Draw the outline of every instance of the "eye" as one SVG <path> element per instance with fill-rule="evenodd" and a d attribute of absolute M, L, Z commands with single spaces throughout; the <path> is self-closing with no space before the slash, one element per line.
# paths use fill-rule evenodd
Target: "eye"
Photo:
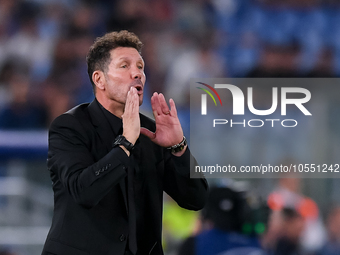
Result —
<path fill-rule="evenodd" d="M 143 68 L 143 66 L 138 66 L 138 68 L 142 70 Z"/>
<path fill-rule="evenodd" d="M 127 65 L 125 64 L 120 67 L 124 68 L 127 68 Z"/>

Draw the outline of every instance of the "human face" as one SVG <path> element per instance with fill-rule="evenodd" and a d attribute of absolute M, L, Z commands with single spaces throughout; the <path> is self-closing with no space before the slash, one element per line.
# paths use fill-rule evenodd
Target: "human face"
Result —
<path fill-rule="evenodd" d="M 126 101 L 128 91 L 130 90 L 130 87 L 135 87 L 139 96 L 139 105 L 141 105 L 143 101 L 143 94 L 145 81 L 146 79 L 144 71 L 144 62 L 142 58 L 136 49 L 131 47 L 119 47 L 114 49 L 110 52 L 111 56 L 111 61 L 108 67 L 108 70 L 105 74 L 106 85 L 105 92 L 108 99 L 114 104 L 118 106 L 124 106 Z"/>

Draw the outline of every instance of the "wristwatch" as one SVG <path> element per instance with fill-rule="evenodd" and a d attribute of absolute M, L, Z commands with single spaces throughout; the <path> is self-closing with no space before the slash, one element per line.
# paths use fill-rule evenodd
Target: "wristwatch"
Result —
<path fill-rule="evenodd" d="M 124 146 L 127 150 L 131 152 L 134 148 L 134 145 L 127 140 L 123 135 L 118 135 L 120 136 L 117 136 L 113 142 L 112 147 L 115 147 L 120 145 Z"/>

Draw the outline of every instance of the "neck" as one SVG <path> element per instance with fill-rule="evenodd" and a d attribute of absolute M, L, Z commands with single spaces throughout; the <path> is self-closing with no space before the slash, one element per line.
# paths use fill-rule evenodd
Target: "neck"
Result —
<path fill-rule="evenodd" d="M 105 97 L 99 96 L 101 95 L 96 95 L 96 98 L 101 105 L 107 110 L 111 113 L 120 118 L 122 118 L 123 112 L 124 114 L 124 109 L 125 105 L 115 101 L 109 99 Z"/>

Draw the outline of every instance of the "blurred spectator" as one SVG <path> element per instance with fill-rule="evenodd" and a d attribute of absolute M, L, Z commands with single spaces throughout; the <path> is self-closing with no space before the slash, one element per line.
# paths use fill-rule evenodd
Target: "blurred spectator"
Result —
<path fill-rule="evenodd" d="M 185 240 L 181 247 L 179 248 L 178 255 L 206 255 L 229 254 L 237 254 L 241 255 L 252 254 L 264 254 L 260 245 L 259 239 L 255 236 L 243 234 L 242 230 L 247 228 L 246 221 L 250 221 L 251 215 L 250 207 L 247 203 L 244 192 L 238 192 L 230 188 L 222 187 L 212 187 L 210 192 L 206 206 L 202 212 L 202 229 L 200 233 Z"/>
<path fill-rule="evenodd" d="M 149 9 L 148 1 L 144 1 L 138 0 L 139 1 L 131 0 L 126 0 L 124 1 L 116 1 L 115 5 L 113 6 L 113 10 L 109 13 L 107 23 L 107 27 L 108 31 L 112 31 L 127 30 L 135 32 L 139 31 L 143 31 L 147 25 L 148 20 L 147 16 Z"/>
<path fill-rule="evenodd" d="M 268 223 L 266 231 L 262 237 L 261 241 L 262 247 L 266 250 L 267 254 L 272 254 L 277 244 L 278 239 L 281 237 L 283 225 L 282 220 L 283 222 L 282 214 L 278 211 L 271 211 L 268 219 Z"/>
<path fill-rule="evenodd" d="M 15 76 L 15 73 L 20 73 L 23 75 L 28 75 L 28 67 L 25 62 L 23 62 L 17 59 L 16 61 L 10 58 L 6 60 L 5 60 L 3 64 L 2 68 L 0 72 L 0 109 L 1 109 L 10 102 L 12 97 L 9 84 L 12 77 Z"/>
<path fill-rule="evenodd" d="M 326 243 L 325 244 L 322 248 L 319 253 L 316 254 L 321 255 L 336 255 L 340 254 L 340 207 L 338 206 L 334 208 L 333 208 L 329 214 L 327 220 L 327 230 L 328 234 Z"/>
<path fill-rule="evenodd" d="M 86 51 L 93 41 L 93 36 L 90 34 L 85 32 L 74 36 L 73 34 L 60 38 L 57 43 L 54 54 L 53 68 L 49 76 L 45 81 L 51 80 L 51 78 L 55 79 L 53 82 L 67 89 L 74 104 L 90 101 L 93 97 L 92 87 L 88 79 L 86 66 L 84 63 L 84 56 L 86 55 Z"/>
<path fill-rule="evenodd" d="M 74 99 L 72 96 L 72 88 L 71 84 L 73 80 L 72 74 L 70 73 L 59 74 L 57 78 L 52 76 L 48 80 L 43 83 L 42 90 L 42 96 L 44 104 L 46 109 L 47 117 L 47 126 L 58 116 L 70 109 L 75 104 Z"/>
<path fill-rule="evenodd" d="M 279 229 L 279 235 L 276 241 L 276 245 L 274 247 L 273 251 L 269 253 L 275 255 L 299 255 L 306 254 L 301 246 L 300 241 L 305 224 L 305 220 L 296 210 L 289 208 L 284 208 L 279 212 L 281 219 L 281 223 Z"/>
<path fill-rule="evenodd" d="M 105 33 L 106 29 L 104 20 L 101 18 L 102 12 L 98 5 L 93 4 L 89 4 L 84 1 L 80 1 L 76 6 L 69 14 L 69 23 L 65 30 L 69 37 L 76 38 L 81 37 L 85 34 L 91 35 L 94 37 L 100 36 Z"/>
<path fill-rule="evenodd" d="M 309 252 L 314 252 L 320 248 L 323 245 L 325 237 L 324 230 L 319 214 L 319 210 L 317 204 L 310 198 L 304 196 L 301 192 L 301 179 L 297 178 L 294 178 L 294 176 L 286 176 L 279 179 L 278 186 L 268 197 L 268 204 L 270 208 L 274 211 L 280 211 L 284 208 L 291 209 L 295 211 L 306 221 L 306 225 L 302 234 L 300 242 L 305 250 Z M 294 219 L 298 217 L 295 214 Z"/>
<path fill-rule="evenodd" d="M 16 130 L 29 129 L 39 129 L 46 128 L 46 117 L 45 112 L 41 105 L 37 104 L 30 96 L 30 83 L 28 77 L 24 75 L 17 74 L 10 77 L 8 85 L 11 96 L 11 100 L 0 112 L 0 129 L 12 129 Z"/>
<path fill-rule="evenodd" d="M 15 15 L 15 11 L 18 4 L 18 0 L 0 0 L 0 49 L 1 47 L 0 54 L 0 69 L 3 63 L 3 62 L 6 58 L 7 53 L 5 49 L 8 41 L 12 35 L 14 23 L 16 22 Z"/>
<path fill-rule="evenodd" d="M 293 77 L 297 76 L 296 70 L 297 68 L 297 56 L 299 53 L 299 47 L 296 45 L 287 46 L 285 45 L 282 46 L 272 45 L 265 46 L 260 58 L 258 66 L 253 70 L 249 73 L 249 77 Z"/>
<path fill-rule="evenodd" d="M 14 34 L 9 38 L 5 47 L 7 56 L 15 59 L 18 58 L 24 59 L 30 66 L 30 71 L 31 79 L 41 80 L 46 76 L 50 68 L 53 49 L 53 41 L 48 38 L 44 38 L 40 36 L 38 22 L 42 10 L 40 5 L 32 2 L 25 1 L 20 3 L 18 6 L 16 15 L 17 27 Z"/>

